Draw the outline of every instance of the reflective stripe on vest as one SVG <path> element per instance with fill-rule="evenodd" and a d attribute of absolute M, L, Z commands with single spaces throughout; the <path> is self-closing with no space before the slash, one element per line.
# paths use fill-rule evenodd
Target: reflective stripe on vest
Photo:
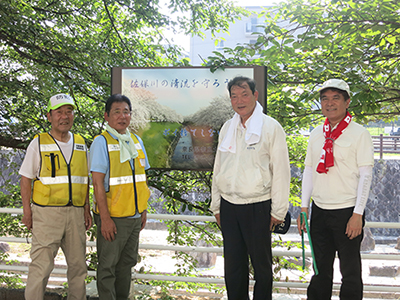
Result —
<path fill-rule="evenodd" d="M 52 136 L 47 133 L 37 135 L 41 160 L 39 175 L 39 179 L 34 179 L 32 199 L 34 203 L 44 206 L 63 206 L 68 205 L 71 201 L 74 206 L 84 206 L 85 200 L 87 196 L 88 180 L 87 154 L 85 142 L 79 135 L 73 135 L 73 150 L 71 154 L 71 160 L 68 165 L 59 147 L 56 143 Z"/>
<path fill-rule="evenodd" d="M 133 183 L 133 176 L 120 176 L 122 177 L 118 177 L 110 178 L 109 184 L 110 182 L 110 186 L 113 186 L 122 184 Z M 138 182 L 146 182 L 146 175 L 142 174 L 140 175 L 135 175 L 135 181 Z"/>
<path fill-rule="evenodd" d="M 69 179 L 68 176 L 59 176 L 55 177 L 43 177 L 41 178 L 41 182 L 46 185 L 58 184 L 62 184 L 69 183 Z M 88 177 L 75 176 L 71 176 L 71 183 L 86 184 L 88 183 Z"/>

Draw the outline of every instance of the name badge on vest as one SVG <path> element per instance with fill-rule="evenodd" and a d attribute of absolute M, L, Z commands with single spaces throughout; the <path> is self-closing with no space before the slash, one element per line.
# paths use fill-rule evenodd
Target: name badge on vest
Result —
<path fill-rule="evenodd" d="M 119 144 L 109 144 L 108 146 L 108 150 L 111 151 L 120 151 L 120 147 Z"/>
<path fill-rule="evenodd" d="M 140 161 L 140 165 L 143 167 L 147 166 L 146 165 L 146 161 L 147 160 L 143 159 L 138 160 Z"/>
<path fill-rule="evenodd" d="M 73 150 L 80 151 L 86 151 L 86 146 L 82 144 L 75 144 L 75 149 Z"/>

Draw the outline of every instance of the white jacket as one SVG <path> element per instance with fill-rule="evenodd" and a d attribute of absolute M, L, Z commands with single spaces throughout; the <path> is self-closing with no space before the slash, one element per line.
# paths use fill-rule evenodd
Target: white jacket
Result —
<path fill-rule="evenodd" d="M 275 119 L 263 114 L 263 126 L 259 143 L 249 145 L 245 143 L 245 137 L 246 129 L 240 123 L 237 131 L 236 142 L 236 153 L 217 151 L 214 166 L 212 188 L 212 200 L 210 209 L 215 214 L 219 214 L 221 196 L 226 200 L 234 204 L 249 204 L 264 201 L 271 199 L 271 215 L 277 219 L 284 220 L 289 205 L 290 173 L 290 167 L 285 133 L 282 127 Z M 222 141 L 229 127 L 231 120 L 225 123 L 221 129 L 219 137 L 219 144 Z"/>

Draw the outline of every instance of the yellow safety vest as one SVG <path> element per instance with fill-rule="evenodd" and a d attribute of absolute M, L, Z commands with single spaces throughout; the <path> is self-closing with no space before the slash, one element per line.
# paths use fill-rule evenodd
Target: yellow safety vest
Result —
<path fill-rule="evenodd" d="M 138 157 L 134 159 L 134 170 L 131 166 L 130 161 L 120 162 L 120 148 L 118 140 L 115 139 L 106 131 L 100 134 L 105 137 L 107 144 L 107 149 L 109 156 L 109 171 L 110 175 L 109 180 L 109 189 L 106 193 L 108 209 L 111 217 L 125 217 L 134 216 L 137 210 L 140 213 L 147 209 L 147 204 L 150 194 L 146 179 L 145 168 L 145 155 L 139 142 L 135 135 L 131 134 L 132 139 L 138 152 Z M 95 201 L 94 212 L 99 213 L 98 208 Z"/>
<path fill-rule="evenodd" d="M 87 148 L 84 140 L 80 135 L 73 134 L 73 148 L 72 155 L 69 165 L 67 162 L 54 138 L 49 133 L 43 133 L 35 136 L 39 142 L 39 148 L 41 159 L 41 164 L 39 174 L 39 178 L 34 179 L 32 199 L 34 203 L 44 206 L 65 206 L 69 204 L 76 206 L 84 206 L 87 195 L 88 181 Z"/>

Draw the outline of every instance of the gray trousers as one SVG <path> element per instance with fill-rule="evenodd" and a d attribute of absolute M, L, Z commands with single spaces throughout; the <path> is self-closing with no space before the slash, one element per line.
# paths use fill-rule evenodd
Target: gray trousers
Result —
<path fill-rule="evenodd" d="M 136 265 L 138 255 L 139 235 L 141 227 L 141 218 L 112 218 L 117 228 L 117 233 L 114 241 L 110 242 L 104 239 L 101 233 L 101 220 L 99 215 L 94 214 L 94 219 L 97 226 L 97 251 L 98 257 L 97 280 L 97 286 L 100 300 L 128 300 L 132 278 L 132 267 Z"/>

